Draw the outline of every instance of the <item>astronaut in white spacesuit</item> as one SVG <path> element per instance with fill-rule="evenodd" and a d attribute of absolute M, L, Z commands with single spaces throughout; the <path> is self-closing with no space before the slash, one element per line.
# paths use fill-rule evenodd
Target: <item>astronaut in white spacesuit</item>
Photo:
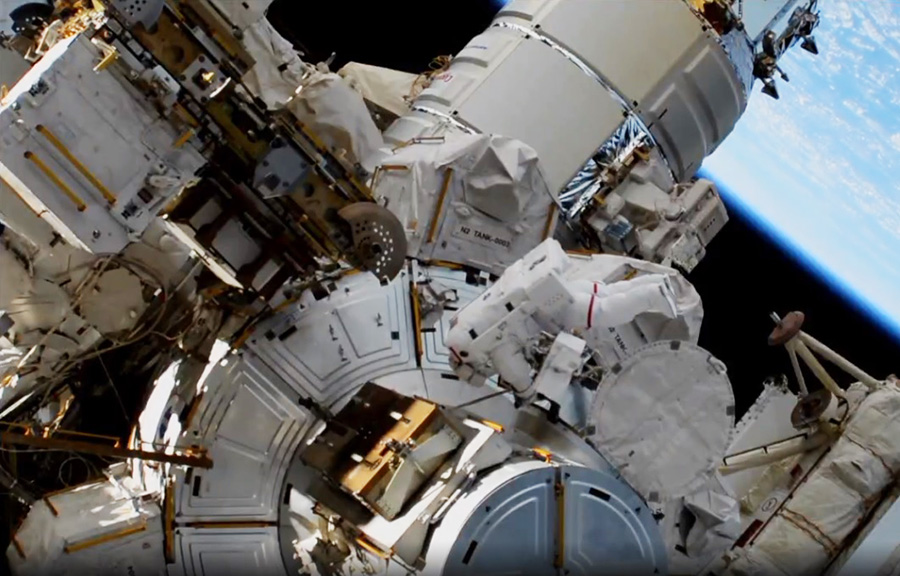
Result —
<path fill-rule="evenodd" d="M 535 376 L 537 362 L 533 352 L 542 335 L 553 337 L 557 353 L 570 358 L 570 374 L 580 370 L 583 358 L 594 356 L 602 368 L 609 368 L 642 346 L 655 341 L 670 339 L 697 341 L 702 317 L 702 304 L 695 290 L 676 270 L 630 258 L 610 255 L 582 257 L 568 255 L 555 240 L 547 240 L 511 266 L 489 290 L 455 316 L 448 338 L 456 370 L 464 380 L 476 383 L 496 374 L 522 400 L 531 400 L 536 394 L 549 395 L 538 386 L 540 378 Z"/>

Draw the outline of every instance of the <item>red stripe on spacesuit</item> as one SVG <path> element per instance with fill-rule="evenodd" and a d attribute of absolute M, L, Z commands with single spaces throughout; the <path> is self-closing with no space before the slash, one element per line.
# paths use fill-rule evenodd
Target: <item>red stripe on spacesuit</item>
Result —
<path fill-rule="evenodd" d="M 593 284 L 593 293 L 590 301 L 588 310 L 587 327 L 589 330 L 592 326 L 592 322 L 593 310 L 594 303 L 598 289 L 598 285 L 595 281 Z"/>

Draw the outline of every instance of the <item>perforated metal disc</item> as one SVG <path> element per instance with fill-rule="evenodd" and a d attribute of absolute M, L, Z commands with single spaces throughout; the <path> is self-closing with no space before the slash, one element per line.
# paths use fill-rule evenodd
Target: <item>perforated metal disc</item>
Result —
<path fill-rule="evenodd" d="M 110 3 L 115 10 L 119 13 L 128 25 L 133 26 L 140 23 L 148 28 L 157 22 L 162 12 L 165 4 L 165 0 L 111 0 Z"/>
<path fill-rule="evenodd" d="M 642 349 L 612 370 L 602 381 L 590 410 L 589 421 L 596 431 L 590 438 L 600 451 L 645 498 L 652 501 L 662 501 L 690 493 L 702 486 L 715 471 L 731 442 L 734 425 L 734 395 L 723 364 L 702 348 L 686 342 L 668 341 L 653 344 Z"/>
<path fill-rule="evenodd" d="M 518 574 L 525 575 L 567 574 L 571 576 L 663 574 L 667 563 L 663 541 L 650 511 L 627 484 L 604 472 L 573 466 L 549 467 L 527 471 L 508 480 L 481 499 L 457 534 L 450 535 L 451 526 L 443 526 L 434 538 L 455 537 L 442 572 L 443 576 Z M 425 573 L 429 575 L 431 566 L 426 564 Z"/>
<path fill-rule="evenodd" d="M 398 275 L 404 266 L 407 248 L 407 240 L 403 226 L 397 217 L 387 209 L 377 204 L 368 202 L 360 202 L 347 206 L 339 211 L 339 215 L 350 224 L 355 252 L 354 257 L 359 266 L 374 273 L 377 277 L 391 279 Z"/>

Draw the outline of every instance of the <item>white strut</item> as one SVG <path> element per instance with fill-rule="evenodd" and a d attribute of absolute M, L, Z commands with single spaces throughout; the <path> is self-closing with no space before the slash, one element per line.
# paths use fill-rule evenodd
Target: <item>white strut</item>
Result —
<path fill-rule="evenodd" d="M 802 397 L 809 394 L 798 360 L 798 355 L 830 393 L 839 398 L 845 398 L 845 393 L 813 354 L 815 352 L 874 391 L 883 384 L 816 339 L 801 330 L 805 317 L 802 312 L 792 312 L 783 319 L 773 312 L 771 317 L 778 325 L 769 338 L 769 344 L 775 346 L 784 345 L 790 357 L 792 366 Z"/>

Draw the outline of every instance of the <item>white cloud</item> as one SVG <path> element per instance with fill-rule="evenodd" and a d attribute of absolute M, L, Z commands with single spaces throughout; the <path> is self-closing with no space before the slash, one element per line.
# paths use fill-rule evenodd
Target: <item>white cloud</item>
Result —
<path fill-rule="evenodd" d="M 869 18 L 862 18 L 862 24 L 861 28 L 863 33 L 870 39 L 879 44 L 885 42 L 885 37 L 881 33 L 875 23 Z"/>
<path fill-rule="evenodd" d="M 900 133 L 894 133 L 896 134 L 891 135 L 889 139 L 894 148 L 899 152 L 900 152 Z M 900 104 L 900 102 L 897 103 Z"/>
<path fill-rule="evenodd" d="M 876 45 L 862 38 L 862 37 L 855 36 L 850 39 L 850 43 L 854 46 L 860 49 L 864 50 L 868 52 L 874 52 L 876 49 Z"/>
<path fill-rule="evenodd" d="M 885 88 L 894 76 L 893 72 L 884 69 L 880 67 L 870 66 L 868 69 L 867 79 L 876 86 L 881 89 Z"/>
<path fill-rule="evenodd" d="M 865 108 L 858 103 L 850 100 L 844 100 L 843 105 L 852 112 L 858 116 L 865 116 Z"/>
<path fill-rule="evenodd" d="M 828 18 L 838 27 L 842 29 L 854 29 L 854 24 L 853 11 L 848 2 L 842 1 L 840 2 L 836 2 L 827 7 L 826 13 Z"/>

